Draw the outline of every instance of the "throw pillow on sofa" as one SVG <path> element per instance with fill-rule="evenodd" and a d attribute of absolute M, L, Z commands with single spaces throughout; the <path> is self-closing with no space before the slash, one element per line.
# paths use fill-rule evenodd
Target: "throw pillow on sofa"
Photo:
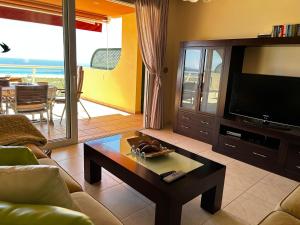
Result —
<path fill-rule="evenodd" d="M 14 146 L 0 146 L 0 166 L 4 166 L 21 165 L 38 165 L 39 163 L 37 159 L 30 149 L 26 148 L 28 147 Z"/>
<path fill-rule="evenodd" d="M 58 167 L 50 166 L 35 165 L 33 166 L 0 166 L 0 201 L 10 202 L 14 203 L 33 204 L 37 204 L 57 206 L 70 209 L 77 209 L 71 197 L 67 187 L 64 181 L 60 175 Z"/>

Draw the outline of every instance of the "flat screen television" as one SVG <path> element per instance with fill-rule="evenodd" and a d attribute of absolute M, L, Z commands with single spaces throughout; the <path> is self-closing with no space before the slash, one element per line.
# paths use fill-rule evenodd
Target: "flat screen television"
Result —
<path fill-rule="evenodd" d="M 229 114 L 233 114 L 259 120 L 260 121 L 282 125 L 293 126 L 300 127 L 300 78 L 294 77 L 280 76 L 253 74 L 238 74 L 234 80 L 229 105 Z"/>

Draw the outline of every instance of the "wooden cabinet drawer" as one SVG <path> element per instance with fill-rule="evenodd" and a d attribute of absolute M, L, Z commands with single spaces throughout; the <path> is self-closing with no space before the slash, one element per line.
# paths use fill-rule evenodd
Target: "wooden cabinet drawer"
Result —
<path fill-rule="evenodd" d="M 185 124 L 190 124 L 192 125 L 206 127 L 213 128 L 215 122 L 215 118 L 214 116 L 210 116 L 204 115 L 197 113 L 190 113 L 179 111 L 178 114 L 178 121 Z"/>
<path fill-rule="evenodd" d="M 229 138 L 223 135 L 220 135 L 219 138 L 219 146 L 222 152 L 226 154 L 227 155 L 240 158 L 241 157 L 243 157 L 242 150 L 242 145 L 240 141 L 239 140 L 235 140 L 235 138 Z"/>
<path fill-rule="evenodd" d="M 300 146 L 294 145 L 293 145 L 289 147 L 288 152 L 286 163 L 286 169 L 287 169 L 300 174 Z"/>
<path fill-rule="evenodd" d="M 250 144 L 250 146 L 248 146 L 247 153 L 248 151 L 249 162 L 259 166 L 263 168 L 270 169 L 277 168 L 278 158 L 278 150 L 274 150 L 265 148 L 264 147 L 256 146 L 254 148 L 253 144 Z"/>
<path fill-rule="evenodd" d="M 197 126 L 197 124 L 188 124 L 184 122 L 179 122 L 177 125 L 177 129 L 180 134 L 202 141 L 209 143 L 211 143 L 212 135 L 212 129 L 211 129 L 207 127 Z"/>
<path fill-rule="evenodd" d="M 248 143 L 244 141 L 237 138 L 225 136 L 226 135 L 220 135 L 219 138 L 219 146 L 221 149 L 221 151 L 228 155 L 248 162 L 261 167 L 266 168 L 274 167 L 277 161 L 278 156 L 278 152 L 275 150 L 269 149 L 250 143 Z"/>

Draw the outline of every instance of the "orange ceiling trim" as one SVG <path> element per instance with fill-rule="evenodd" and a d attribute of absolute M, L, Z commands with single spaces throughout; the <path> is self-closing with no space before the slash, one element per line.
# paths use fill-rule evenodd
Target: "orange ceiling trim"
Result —
<path fill-rule="evenodd" d="M 43 2 L 33 1 L 35 2 L 28 0 L 0 0 L 0 6 L 2 6 L 14 8 L 19 9 L 28 10 L 36 12 L 44 13 L 48 14 L 61 16 L 62 14 L 62 6 L 52 4 Z M 99 22 L 104 22 L 108 21 L 108 17 L 107 16 L 91 12 L 89 12 L 81 10 L 76 10 L 76 19 L 80 21 Z"/>

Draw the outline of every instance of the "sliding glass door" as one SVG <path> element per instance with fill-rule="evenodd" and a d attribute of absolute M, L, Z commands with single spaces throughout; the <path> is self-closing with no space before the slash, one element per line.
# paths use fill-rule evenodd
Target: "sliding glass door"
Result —
<path fill-rule="evenodd" d="M 46 136 L 49 141 L 50 147 L 77 142 L 77 117 L 76 90 L 76 66 L 75 13 L 74 0 L 57 1 L 43 0 L 32 1 L 26 0 L 16 0 L 4 1 L 0 0 L 0 41 L 3 45 L 5 49 L 0 54 L 0 88 L 3 98 L 1 105 L 1 113 L 9 115 L 16 114 L 25 114 L 41 132 Z M 47 94 L 42 94 L 36 90 L 41 90 Z"/>

